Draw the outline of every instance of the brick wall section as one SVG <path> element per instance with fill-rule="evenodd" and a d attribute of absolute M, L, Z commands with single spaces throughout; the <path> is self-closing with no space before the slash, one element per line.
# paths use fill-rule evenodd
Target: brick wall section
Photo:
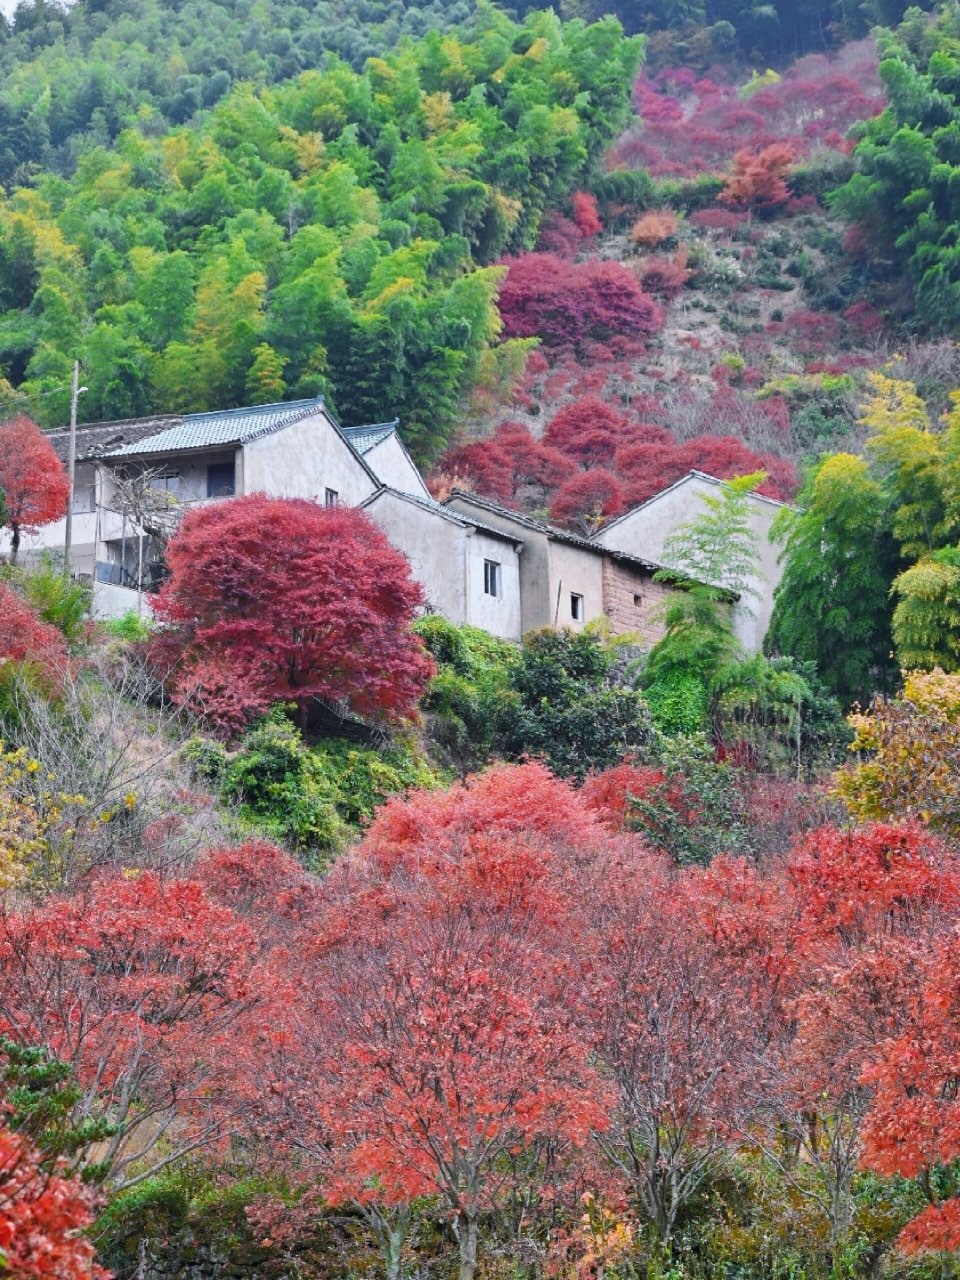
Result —
<path fill-rule="evenodd" d="M 635 633 L 641 646 L 648 648 L 663 636 L 664 625 L 658 616 L 663 600 L 676 589 L 666 584 L 655 582 L 651 573 L 605 556 L 603 564 L 603 592 L 604 612 L 615 634 Z"/>

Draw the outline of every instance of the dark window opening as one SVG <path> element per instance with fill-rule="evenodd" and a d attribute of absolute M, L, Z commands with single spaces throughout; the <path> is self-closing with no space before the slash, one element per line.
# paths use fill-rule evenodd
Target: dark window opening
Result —
<path fill-rule="evenodd" d="M 207 498 L 213 498 L 231 496 L 235 495 L 235 465 L 234 461 L 224 463 L 212 464 L 207 467 Z"/>
<path fill-rule="evenodd" d="M 492 597 L 499 597 L 501 593 L 501 565 L 496 561 L 484 560 L 484 593 Z"/>
<path fill-rule="evenodd" d="M 325 507 L 335 507 L 339 505 L 339 492 L 330 488 L 325 488 Z"/>
<path fill-rule="evenodd" d="M 571 616 L 573 620 L 582 621 L 584 614 L 584 603 L 583 596 L 572 592 L 571 597 Z"/>

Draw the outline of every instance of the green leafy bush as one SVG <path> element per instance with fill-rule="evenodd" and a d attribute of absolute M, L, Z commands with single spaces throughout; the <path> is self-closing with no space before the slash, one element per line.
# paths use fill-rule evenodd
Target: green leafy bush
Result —
<path fill-rule="evenodd" d="M 602 637 L 589 629 L 582 631 L 544 629 L 526 636 L 518 661 L 510 672 L 508 689 L 499 706 L 493 744 L 506 758 L 541 757 L 556 774 L 582 780 L 589 771 L 610 768 L 628 754 L 641 755 L 653 746 L 654 734 L 649 710 L 640 693 L 616 683 L 612 652 Z"/>
<path fill-rule="evenodd" d="M 186 743 L 181 754 L 194 775 L 237 804 L 239 821 L 302 852 L 321 856 L 339 849 L 354 829 L 366 823 L 389 796 L 414 788 L 439 787 L 445 779 L 421 756 L 412 740 L 401 738 L 377 750 L 340 739 L 328 739 L 312 747 L 305 743 L 299 729 L 286 717 L 287 707 L 279 705 L 248 731 L 236 752 L 230 753 L 219 742 L 196 735 Z"/>
<path fill-rule="evenodd" d="M 146 640 L 150 635 L 150 627 L 148 622 L 133 610 L 128 610 L 121 618 L 108 620 L 100 624 L 107 635 L 126 642 L 134 643 Z"/>
<path fill-rule="evenodd" d="M 414 629 L 423 639 L 437 664 L 437 673 L 422 704 L 427 717 L 431 738 L 452 763 L 463 772 L 478 767 L 490 757 L 495 747 L 497 714 L 519 656 L 516 647 L 476 628 L 465 626 L 459 627 L 438 615 L 429 615 L 416 622 Z"/>
<path fill-rule="evenodd" d="M 251 823 L 267 834 L 302 851 L 334 851 L 342 845 L 346 836 L 346 827 L 337 810 L 338 792 L 319 759 L 306 746 L 298 729 L 285 718 L 281 709 L 256 724 L 244 738 L 240 749 L 228 764 L 223 776 L 222 793 L 238 802 L 240 819 Z"/>

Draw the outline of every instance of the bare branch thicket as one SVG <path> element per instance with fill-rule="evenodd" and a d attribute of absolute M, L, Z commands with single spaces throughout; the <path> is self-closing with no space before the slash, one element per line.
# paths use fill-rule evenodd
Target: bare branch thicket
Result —
<path fill-rule="evenodd" d="M 60 699 L 52 705 L 26 678 L 10 685 L 6 709 L 0 716 L 0 738 L 11 746 L 22 747 L 42 768 L 30 776 L 36 789 L 33 797 L 41 810 L 50 805 L 49 794 L 83 797 L 81 805 L 68 805 L 50 837 L 49 866 L 36 868 L 37 891 L 69 887 L 88 871 L 107 865 L 162 868 L 186 867 L 201 849 L 226 838 L 227 828 L 210 796 L 198 791 L 180 756 L 180 749 L 195 727 L 194 722 L 165 698 L 156 678 L 142 657 L 131 651 L 118 652 L 95 651 L 81 669 L 69 676 Z"/>
<path fill-rule="evenodd" d="M 152 540 L 158 558 L 164 561 L 168 544 L 191 502 L 200 499 L 175 495 L 157 482 L 168 473 L 166 467 L 110 467 L 107 472 L 113 487 L 113 495 L 110 501 L 110 508 L 119 514 L 124 514 Z"/>

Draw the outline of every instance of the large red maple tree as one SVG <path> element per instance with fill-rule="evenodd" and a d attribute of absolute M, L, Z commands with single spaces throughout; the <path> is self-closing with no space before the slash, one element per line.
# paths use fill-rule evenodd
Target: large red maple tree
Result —
<path fill-rule="evenodd" d="M 154 646 L 154 655 L 177 701 L 190 705 L 224 731 L 235 731 L 275 701 L 295 702 L 304 720 L 311 701 L 319 699 L 363 717 L 392 721 L 411 717 L 434 667 L 421 642 L 408 628 L 423 597 L 406 560 L 361 510 L 343 507 L 323 508 L 313 502 L 254 494 L 190 511 L 167 547 L 168 577 L 153 607 L 164 628 Z"/>

